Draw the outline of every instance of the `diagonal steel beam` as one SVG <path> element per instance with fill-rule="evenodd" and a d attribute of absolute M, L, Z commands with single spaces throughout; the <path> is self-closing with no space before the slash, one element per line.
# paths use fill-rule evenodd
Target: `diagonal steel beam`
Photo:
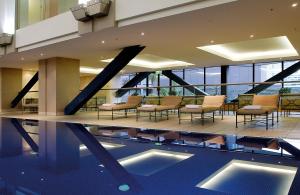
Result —
<path fill-rule="evenodd" d="M 116 97 L 121 97 L 127 93 L 127 92 L 131 90 L 130 89 L 126 89 L 126 88 L 130 88 L 135 86 L 149 76 L 152 72 L 141 72 L 139 73 L 133 78 L 129 81 L 123 86 L 118 90 L 116 92 Z"/>
<path fill-rule="evenodd" d="M 37 82 L 39 78 L 38 73 L 38 71 L 25 86 L 18 94 L 13 100 L 11 103 L 11 108 L 15 108 L 18 104 L 30 90 Z"/>
<path fill-rule="evenodd" d="M 138 46 L 130 46 L 123 49 L 114 60 L 107 65 L 102 72 L 97 75 L 94 80 L 91 81 L 79 94 L 79 95 L 74 98 L 65 108 L 64 112 L 66 115 L 70 115 L 74 114 L 90 99 L 102 88 L 116 75 L 135 57 L 146 47 L 137 45 Z"/>
<path fill-rule="evenodd" d="M 37 144 L 35 142 L 29 135 L 20 123 L 18 119 L 14 118 L 13 119 L 12 117 L 11 122 L 13 125 L 24 139 L 32 149 L 34 152 L 38 152 L 39 148 Z"/>
<path fill-rule="evenodd" d="M 286 69 L 275 75 L 269 79 L 263 82 L 273 82 L 280 81 L 296 72 L 300 69 L 300 61 L 299 61 Z M 246 94 L 256 94 L 261 92 L 275 84 L 261 84 L 259 85 L 258 85 L 253 88 L 245 93 Z"/>
<path fill-rule="evenodd" d="M 74 134 L 88 149 L 95 157 L 99 162 L 103 164 L 105 168 L 107 168 L 114 178 L 118 181 L 120 185 L 123 184 L 128 184 L 131 190 L 131 192 L 135 192 L 136 193 L 141 191 L 141 187 L 140 185 L 131 174 L 129 174 L 125 168 L 107 151 L 91 133 L 87 131 L 87 130 L 82 124 L 65 123 L 66 125 Z"/>
<path fill-rule="evenodd" d="M 190 84 L 185 81 L 175 74 L 170 70 L 166 70 L 162 71 L 162 74 L 166 76 L 173 81 L 179 84 L 185 86 L 183 87 L 196 95 L 209 95 L 209 94 L 193 86 L 189 86 Z"/>

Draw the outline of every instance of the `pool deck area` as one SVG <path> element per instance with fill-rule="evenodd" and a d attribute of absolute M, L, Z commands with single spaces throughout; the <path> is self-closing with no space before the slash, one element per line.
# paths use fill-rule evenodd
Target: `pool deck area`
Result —
<path fill-rule="evenodd" d="M 205 121 L 204 125 L 201 125 L 201 120 L 195 119 L 192 124 L 189 120 L 184 121 L 180 124 L 178 124 L 178 118 L 176 114 L 172 114 L 169 118 L 169 121 L 164 119 L 156 122 L 154 120 L 150 121 L 148 117 L 141 118 L 136 122 L 135 113 L 129 113 L 127 118 L 123 117 L 123 115 L 118 116 L 113 120 L 111 120 L 110 113 L 101 113 L 99 121 L 97 118 L 97 112 L 80 112 L 75 115 L 69 116 L 46 116 L 35 114 L 24 114 L 18 113 L 2 114 L 1 117 L 8 117 L 24 119 L 42 120 L 49 121 L 68 122 L 88 124 L 94 125 L 117 126 L 154 129 L 162 130 L 183 131 L 203 133 L 221 134 L 228 135 L 248 136 L 257 137 L 270 137 L 279 138 L 300 139 L 300 120 L 299 115 L 292 115 L 288 117 L 279 116 L 279 123 L 275 122 L 274 126 L 266 130 L 263 124 L 248 123 L 245 125 L 240 123 L 238 128 L 235 128 L 235 117 L 232 113 L 229 115 L 224 115 L 224 120 L 221 120 L 221 116 L 216 116 L 214 124 L 211 119 Z M 243 116 L 239 116 L 239 121 L 243 120 Z M 188 119 L 190 116 L 183 116 Z"/>

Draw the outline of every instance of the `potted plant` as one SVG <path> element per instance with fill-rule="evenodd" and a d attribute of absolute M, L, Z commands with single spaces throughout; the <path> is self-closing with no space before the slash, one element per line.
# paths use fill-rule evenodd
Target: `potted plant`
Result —
<path fill-rule="evenodd" d="M 291 93 L 291 88 L 282 88 L 279 90 L 279 94 L 287 94 Z"/>
<path fill-rule="evenodd" d="M 176 96 L 177 94 L 178 93 L 174 90 L 170 90 L 169 93 L 170 96 Z"/>

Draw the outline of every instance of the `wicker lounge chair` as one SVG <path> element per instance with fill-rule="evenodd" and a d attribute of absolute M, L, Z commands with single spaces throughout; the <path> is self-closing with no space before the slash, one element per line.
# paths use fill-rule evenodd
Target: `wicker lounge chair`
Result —
<path fill-rule="evenodd" d="M 192 123 L 195 115 L 199 114 L 201 115 L 200 118 L 202 122 L 202 125 L 204 125 L 205 114 L 208 113 L 212 113 L 212 117 L 205 117 L 208 118 L 212 118 L 214 123 L 215 113 L 215 111 L 221 111 L 222 118 L 223 120 L 223 111 L 224 103 L 226 96 L 222 95 L 217 95 L 219 96 L 205 96 L 202 105 L 187 105 L 179 110 L 179 125 L 181 122 L 181 120 L 186 120 L 181 118 L 181 114 L 185 113 L 186 114 L 190 114 L 191 118 L 190 119 Z"/>
<path fill-rule="evenodd" d="M 110 111 L 112 112 L 111 115 L 112 120 L 114 120 L 114 113 L 115 111 L 119 111 L 124 110 L 125 112 L 125 116 L 127 119 L 127 114 L 128 110 L 132 109 L 136 109 L 137 107 L 141 105 L 142 100 L 142 96 L 129 96 L 128 99 L 127 103 L 123 104 L 105 104 L 98 107 L 98 118 L 99 120 L 100 111 Z"/>
<path fill-rule="evenodd" d="M 246 122 L 258 121 L 261 122 L 265 121 L 266 127 L 266 131 L 269 127 L 269 120 L 273 121 L 272 122 L 272 127 L 274 124 L 274 112 L 277 112 L 277 123 L 278 121 L 278 113 L 279 95 L 254 95 L 252 105 L 249 106 L 245 106 L 237 110 L 236 115 L 236 129 L 238 126 L 238 115 L 243 115 L 244 117 L 243 123 L 246 124 Z M 256 119 L 256 116 L 265 116 L 265 120 L 253 119 L 253 115 Z M 246 116 L 250 116 L 250 120 L 247 120 Z M 269 117 L 270 113 L 271 115 L 271 120 Z"/>
<path fill-rule="evenodd" d="M 161 103 L 160 105 L 144 105 L 141 107 L 137 108 L 136 119 L 138 121 L 141 112 L 144 112 L 149 113 L 149 119 L 151 120 L 152 117 L 154 117 L 155 123 L 157 120 L 157 115 L 159 112 L 161 118 L 164 116 L 166 116 L 168 121 L 169 117 L 169 115 L 168 111 L 171 110 L 178 109 L 181 103 L 182 99 L 182 97 L 178 96 L 166 96 L 162 98 Z M 154 116 L 151 115 L 154 113 Z M 163 113 L 164 111 L 165 113 L 165 114 Z"/>

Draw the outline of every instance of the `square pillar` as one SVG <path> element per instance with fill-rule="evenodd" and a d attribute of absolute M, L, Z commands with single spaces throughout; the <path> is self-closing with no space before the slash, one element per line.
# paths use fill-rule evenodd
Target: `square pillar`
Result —
<path fill-rule="evenodd" d="M 17 105 L 16 109 L 12 109 L 10 105 L 11 101 L 15 98 L 22 88 L 22 69 L 6 68 L 0 68 L 0 112 L 4 112 L 15 111 L 18 107 Z"/>
<path fill-rule="evenodd" d="M 80 83 L 80 73 L 79 69 L 80 65 L 80 61 L 75 59 L 70 59 L 57 57 L 39 61 L 39 115 L 63 115 L 65 106 L 79 93 Z"/>

